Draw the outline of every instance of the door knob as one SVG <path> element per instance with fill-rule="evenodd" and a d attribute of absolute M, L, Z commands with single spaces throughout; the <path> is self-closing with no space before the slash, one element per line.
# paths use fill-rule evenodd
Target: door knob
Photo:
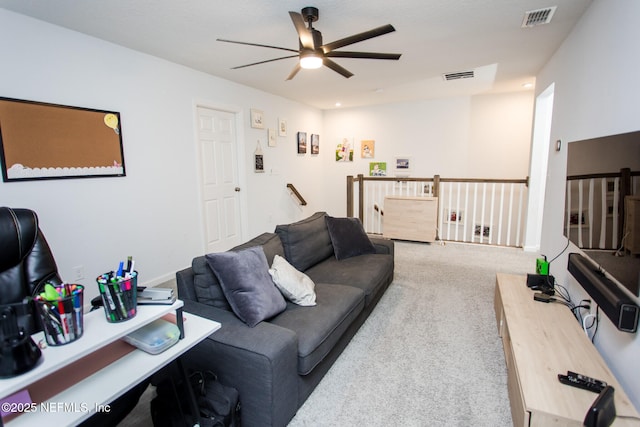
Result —
<path fill-rule="evenodd" d="M 241 188 L 240 190 L 240 187 L 235 187 L 235 192 L 240 192 Z"/>

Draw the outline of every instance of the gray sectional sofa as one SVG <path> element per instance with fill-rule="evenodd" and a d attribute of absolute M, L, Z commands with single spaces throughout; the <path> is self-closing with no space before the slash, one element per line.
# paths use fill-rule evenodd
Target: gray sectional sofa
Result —
<path fill-rule="evenodd" d="M 234 387 L 240 392 L 242 426 L 284 426 L 290 421 L 344 349 L 371 312 L 393 279 L 394 269 L 394 241 L 367 237 L 358 220 L 353 218 L 333 218 L 321 211 L 310 217 L 295 223 L 277 226 L 274 233 L 265 233 L 223 254 L 210 254 L 193 259 L 191 267 L 176 273 L 178 294 L 185 304 L 185 311 L 220 322 L 222 327 L 185 355 L 184 362 L 187 368 L 214 371 L 223 383 Z M 283 306 L 273 304 L 271 296 L 267 298 L 265 319 L 249 319 L 256 314 L 245 300 L 236 301 L 248 293 L 234 289 L 236 279 L 248 281 L 250 285 L 263 279 L 252 278 L 254 274 L 262 275 L 271 266 L 277 254 L 314 281 L 315 305 L 305 306 L 286 301 Z"/>

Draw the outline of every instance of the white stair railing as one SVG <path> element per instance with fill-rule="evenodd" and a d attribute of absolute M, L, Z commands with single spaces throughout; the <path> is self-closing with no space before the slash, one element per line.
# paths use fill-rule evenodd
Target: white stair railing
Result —
<path fill-rule="evenodd" d="M 493 245 L 522 247 L 524 233 L 527 193 L 527 180 L 466 179 L 452 178 L 442 178 L 437 175 L 432 178 L 397 178 L 366 177 L 360 175 L 355 178 L 351 176 L 347 177 L 347 216 L 359 216 L 367 233 L 376 234 L 383 234 L 384 222 L 384 199 L 388 196 L 427 197 L 438 197 L 438 207 L 437 235 L 439 240 L 489 244 Z M 357 205 L 359 211 L 354 214 L 354 209 Z"/>

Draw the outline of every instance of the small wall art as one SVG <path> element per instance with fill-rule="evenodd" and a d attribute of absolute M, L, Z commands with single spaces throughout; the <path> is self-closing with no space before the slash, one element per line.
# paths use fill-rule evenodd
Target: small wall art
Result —
<path fill-rule="evenodd" d="M 268 146 L 271 147 L 275 147 L 277 146 L 276 135 L 276 130 L 271 128 L 269 128 L 268 131 Z"/>
<path fill-rule="evenodd" d="M 369 176 L 375 177 L 376 176 L 380 177 L 385 176 L 387 176 L 387 163 L 385 162 L 373 162 L 369 163 Z"/>
<path fill-rule="evenodd" d="M 263 113 L 261 110 L 255 109 L 251 109 L 250 113 L 251 115 L 251 127 L 253 128 L 260 129 L 264 129 L 264 120 Z"/>
<path fill-rule="evenodd" d="M 261 147 L 260 141 L 258 140 L 256 149 L 254 152 L 254 172 L 259 173 L 264 173 L 264 158 L 263 153 Z"/>
<path fill-rule="evenodd" d="M 307 133 L 305 132 L 298 132 L 297 135 L 297 150 L 298 154 L 306 154 L 307 150 Z"/>
<path fill-rule="evenodd" d="M 459 210 L 455 209 L 448 209 L 446 210 L 445 211 L 445 218 L 444 216 L 445 223 L 452 223 L 463 224 L 464 216 L 464 211 Z"/>
<path fill-rule="evenodd" d="M 411 158 L 407 156 L 395 156 L 395 176 L 402 177 L 408 177 L 410 173 L 411 169 Z"/>
<path fill-rule="evenodd" d="M 341 142 L 337 145 L 336 150 L 336 162 L 353 162 L 353 147 L 352 140 L 348 138 L 342 138 Z"/>
<path fill-rule="evenodd" d="M 278 134 L 280 137 L 284 137 L 287 136 L 287 122 L 285 119 L 281 118 L 279 118 L 278 121 Z"/>
<path fill-rule="evenodd" d="M 367 158 L 371 159 L 374 158 L 375 152 L 375 141 L 373 140 L 362 140 L 361 143 L 361 158 Z"/>
<path fill-rule="evenodd" d="M 312 134 L 311 137 L 311 154 L 319 154 L 319 135 L 317 134 Z"/>

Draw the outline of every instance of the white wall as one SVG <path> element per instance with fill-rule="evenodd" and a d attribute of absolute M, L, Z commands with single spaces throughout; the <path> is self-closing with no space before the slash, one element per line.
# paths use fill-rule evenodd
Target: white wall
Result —
<path fill-rule="evenodd" d="M 0 205 L 32 208 L 38 213 L 42 229 L 53 251 L 63 279 L 70 280 L 74 266 L 84 265 L 89 298 L 98 294 L 93 278 L 116 267 L 119 260 L 129 255 L 135 256 L 142 284 L 155 284 L 175 277 L 175 271 L 190 265 L 191 259 L 203 252 L 197 153 L 195 134 L 195 104 L 240 110 L 247 125 L 238 130 L 245 153 L 246 185 L 243 193 L 249 213 L 244 225 L 245 239 L 274 228 L 275 224 L 301 218 L 323 207 L 322 182 L 314 178 L 321 170 L 321 158 L 309 156 L 297 156 L 295 148 L 295 129 L 322 134 L 322 115 L 321 111 L 99 40 L 0 9 L 0 96 L 121 112 L 126 177 L 0 183 Z M 263 109 L 267 126 L 276 127 L 278 117 L 286 117 L 290 131 L 287 138 L 278 138 L 277 148 L 267 148 L 267 131 L 249 128 L 249 108 Z M 257 139 L 261 140 L 267 169 L 276 173 L 254 174 L 252 159 Z M 308 199 L 309 206 L 300 209 L 289 197 L 284 183 L 292 181 Z"/>
<path fill-rule="evenodd" d="M 412 177 L 432 177 L 436 174 L 448 178 L 484 178 L 525 179 L 528 173 L 533 107 L 533 92 L 514 93 L 451 98 L 349 109 L 324 111 L 324 122 L 325 134 L 321 140 L 321 148 L 327 156 L 324 180 L 331 192 L 326 201 L 331 210 L 346 214 L 346 175 L 369 175 L 369 162 L 387 162 L 388 175 L 393 175 L 394 157 L 399 156 L 411 156 Z M 352 163 L 335 161 L 334 154 L 336 146 L 345 136 L 354 140 L 354 159 Z M 375 140 L 375 159 L 362 159 L 360 155 L 361 140 Z"/>
<path fill-rule="evenodd" d="M 126 177 L 0 183 L 0 205 L 33 208 L 39 215 L 42 228 L 52 248 L 63 279 L 70 280 L 74 266 L 84 265 L 89 297 L 97 295 L 92 278 L 117 266 L 117 262 L 130 254 L 136 258 L 142 284 L 156 284 L 174 277 L 175 271 L 185 267 L 204 250 L 200 209 L 199 166 L 195 133 L 195 105 L 240 111 L 244 125 L 237 131 L 243 144 L 244 174 L 242 184 L 248 214 L 243 224 L 245 240 L 276 226 L 302 218 L 320 209 L 339 216 L 346 212 L 345 185 L 347 174 L 367 173 L 368 162 L 359 158 L 360 139 L 376 139 L 376 161 L 386 160 L 391 165 L 395 155 L 410 155 L 413 159 L 413 176 L 431 176 L 501 178 L 523 178 L 527 175 L 533 92 L 434 100 L 348 110 L 323 111 L 217 78 L 103 41 L 0 9 L 0 96 L 121 112 Z M 262 109 L 267 126 L 276 128 L 279 117 L 287 120 L 288 137 L 277 137 L 277 147 L 267 147 L 267 131 L 249 128 L 249 109 Z M 297 131 L 320 134 L 320 155 L 296 154 Z M 335 163 L 335 146 L 343 136 L 354 138 L 356 153 L 354 163 Z M 260 138 L 267 172 L 260 174 L 253 173 L 252 155 Z M 293 182 L 309 204 L 300 208 L 285 186 Z M 117 206 L 105 201 L 118 198 Z"/>
<path fill-rule="evenodd" d="M 566 143 L 585 139 L 633 131 L 640 129 L 637 103 L 640 98 L 640 84 L 631 70 L 640 70 L 640 56 L 637 51 L 640 38 L 640 28 L 637 24 L 637 18 L 640 14 L 640 2 L 619 0 L 611 1 L 595 0 L 558 51 L 537 77 L 537 87 L 544 88 L 555 82 L 555 94 L 551 141 L 561 139 L 565 147 L 558 153 L 552 150 L 549 156 L 549 164 L 541 249 L 547 256 L 552 257 L 560 253 L 566 244 L 562 229 L 565 191 L 565 182 L 567 157 Z M 595 344 L 635 404 L 636 408 L 640 408 L 640 370 L 637 365 L 640 352 L 640 339 L 637 334 L 621 333 L 614 327 L 606 316 L 602 315 Z M 568 253 L 579 251 L 572 245 L 550 267 L 559 283 L 566 285 L 575 301 L 586 296 L 580 286 L 566 271 Z"/>

